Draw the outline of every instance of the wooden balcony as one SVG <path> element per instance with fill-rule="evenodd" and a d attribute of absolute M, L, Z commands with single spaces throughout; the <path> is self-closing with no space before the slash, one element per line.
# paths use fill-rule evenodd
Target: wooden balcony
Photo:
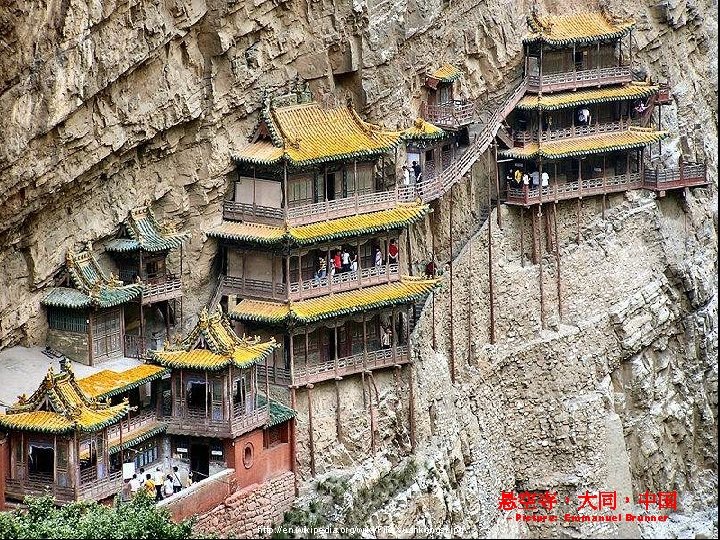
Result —
<path fill-rule="evenodd" d="M 135 415 L 130 411 L 130 418 L 124 417 L 119 423 L 108 427 L 108 440 L 111 447 L 124 441 L 132 440 L 138 433 L 145 432 L 154 427 L 162 425 L 157 419 L 156 410 L 147 410 Z M 120 431 L 122 428 L 122 435 Z"/>
<path fill-rule="evenodd" d="M 549 186 L 541 189 L 526 189 L 508 188 L 506 203 L 512 205 L 519 205 L 526 206 L 548 202 L 553 202 L 590 196 L 622 192 L 634 189 L 644 188 L 659 192 L 662 196 L 666 190 L 707 185 L 706 165 L 702 164 L 685 164 L 681 167 L 663 170 L 651 169 L 645 169 L 643 176 L 639 173 L 634 173 L 603 178 L 588 179 Z"/>
<path fill-rule="evenodd" d="M 412 202 L 417 197 L 413 187 L 398 187 L 393 190 L 359 194 L 343 198 L 315 203 L 293 206 L 287 209 L 287 225 L 292 226 L 300 226 L 322 221 L 355 215 L 391 209 L 401 202 Z M 223 215 L 224 219 L 233 220 L 242 220 L 263 223 L 280 226 L 284 223 L 285 215 L 284 209 L 238 203 L 231 201 L 225 201 Z"/>
<path fill-rule="evenodd" d="M 643 181 L 639 173 L 632 173 L 628 174 L 602 178 L 588 179 L 552 185 L 543 188 L 527 189 L 508 188 L 506 204 L 526 206 L 548 202 L 557 202 L 563 200 L 573 199 L 602 194 L 607 194 L 626 191 L 643 187 Z"/>
<path fill-rule="evenodd" d="M 289 299 L 294 301 L 322 296 L 332 293 L 345 291 L 363 287 L 396 281 L 400 280 L 399 267 L 396 263 L 387 265 L 375 266 L 361 269 L 355 272 L 347 272 L 336 274 L 331 277 L 309 279 L 301 282 L 292 282 L 289 286 Z"/>
<path fill-rule="evenodd" d="M 286 288 L 283 283 L 239 277 L 220 275 L 222 295 L 239 295 L 252 298 L 280 300 L 287 300 Z"/>
<path fill-rule="evenodd" d="M 622 120 L 611 122 L 597 123 L 587 126 L 574 126 L 566 128 L 542 131 L 540 134 L 540 141 L 544 143 L 570 138 L 588 136 L 626 131 L 631 125 L 629 119 L 620 119 Z M 538 143 L 538 135 L 537 131 L 518 130 L 513 132 L 513 142 L 515 147 L 522 147 L 529 143 Z"/>
<path fill-rule="evenodd" d="M 657 169 L 646 169 L 644 176 L 644 187 L 660 193 L 662 197 L 667 190 L 689 187 L 703 186 L 708 184 L 706 164 L 683 164 L 682 167 L 661 170 Z"/>
<path fill-rule="evenodd" d="M 257 428 L 264 426 L 268 420 L 268 405 L 258 407 L 249 414 L 233 407 L 231 419 L 213 419 L 211 406 L 208 410 L 200 409 L 184 408 L 172 416 L 168 417 L 163 417 L 162 421 L 168 425 L 167 432 L 170 434 L 196 436 L 205 436 L 225 438 L 233 438 Z"/>
<path fill-rule="evenodd" d="M 467 100 L 455 100 L 449 103 L 436 105 L 430 105 L 424 104 L 424 112 L 423 116 L 432 123 L 441 127 L 455 129 L 469 124 L 474 121 L 475 111 L 475 103 Z"/>
<path fill-rule="evenodd" d="M 121 490 L 123 481 L 122 476 L 122 471 L 111 473 L 104 478 L 97 479 L 97 468 L 82 470 L 79 475 L 80 483 L 77 496 L 74 487 L 63 487 L 54 483 L 51 476 L 30 475 L 28 479 L 6 479 L 6 486 L 5 493 L 7 498 L 21 501 L 28 495 L 34 496 L 49 495 L 53 496 L 57 502 L 61 504 L 79 500 L 90 500 L 97 501 L 111 497 Z"/>
<path fill-rule="evenodd" d="M 284 218 L 284 213 L 282 208 L 276 208 L 251 204 L 242 203 L 225 200 L 223 206 L 223 219 L 233 221 L 249 221 L 274 225 L 283 223 Z"/>
<path fill-rule="evenodd" d="M 549 93 L 586 87 L 628 83 L 632 81 L 632 75 L 630 66 L 616 66 L 614 67 L 599 67 L 594 69 L 557 73 L 538 75 L 528 75 L 527 90 L 531 92 L 540 92 Z"/>
<path fill-rule="evenodd" d="M 168 275 L 143 282 L 144 286 L 142 297 L 142 303 L 145 305 L 181 297 L 182 295 L 182 288 L 180 279 L 176 275 L 168 274 Z"/>
<path fill-rule="evenodd" d="M 338 378 L 367 371 L 407 364 L 410 360 L 408 347 L 404 345 L 386 349 L 382 349 L 340 358 L 336 361 L 329 361 L 318 364 L 306 366 L 300 362 L 296 362 L 294 366 L 294 378 L 292 382 L 292 386 L 300 386 Z"/>

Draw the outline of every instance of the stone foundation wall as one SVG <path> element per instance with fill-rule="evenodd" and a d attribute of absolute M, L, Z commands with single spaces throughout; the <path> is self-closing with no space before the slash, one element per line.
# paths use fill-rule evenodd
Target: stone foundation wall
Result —
<path fill-rule="evenodd" d="M 89 365 L 88 348 L 88 344 L 87 335 L 50 329 L 47 334 L 47 345 L 74 360 L 84 364 Z"/>
<path fill-rule="evenodd" d="M 195 533 L 213 533 L 220 537 L 237 538 L 255 538 L 259 536 L 261 527 L 269 527 L 282 521 L 283 515 L 290 507 L 294 499 L 295 491 L 295 484 L 293 472 L 288 471 L 261 484 L 255 484 L 231 494 L 223 503 L 212 510 L 200 516 L 194 528 Z"/>

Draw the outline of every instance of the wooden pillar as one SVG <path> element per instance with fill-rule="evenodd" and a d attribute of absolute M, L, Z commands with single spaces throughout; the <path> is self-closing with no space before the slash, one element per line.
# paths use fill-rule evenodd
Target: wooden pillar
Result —
<path fill-rule="evenodd" d="M 539 84 L 538 97 L 542 96 L 543 84 L 543 44 L 540 40 L 539 69 Z"/>
<path fill-rule="evenodd" d="M 496 198 L 497 224 L 502 230 L 502 223 L 500 201 L 499 168 L 497 150 L 498 145 L 496 141 L 493 141 L 494 155 L 494 168 L 495 176 Z M 472 188 L 472 182 L 471 185 Z"/>
<path fill-rule="evenodd" d="M 543 258 L 540 253 L 538 260 L 539 273 L 540 295 L 540 315 L 541 329 L 545 329 L 545 307 L 543 275 Z M 539 204 L 537 214 L 538 220 L 538 226 L 540 227 L 539 236 L 542 236 L 542 206 L 543 205 Z"/>
<path fill-rule="evenodd" d="M 371 370 L 368 373 L 368 393 L 369 403 L 370 425 L 371 447 L 371 451 L 374 456 L 376 452 L 375 422 L 376 422 L 375 416 L 375 412 L 373 402 L 372 390 L 372 386 L 374 386 L 374 379 Z"/>
<path fill-rule="evenodd" d="M 165 320 L 166 334 L 166 338 L 169 342 L 170 336 L 170 317 L 169 300 L 165 300 Z"/>
<path fill-rule="evenodd" d="M 310 468 L 311 476 L 314 477 L 316 473 L 315 455 L 314 444 L 313 422 L 312 409 L 312 391 L 313 385 L 308 383 L 307 388 L 308 412 L 308 427 L 309 439 L 310 461 Z"/>
<path fill-rule="evenodd" d="M 391 311 L 391 344 L 390 342 L 391 347 L 393 363 L 396 364 L 397 362 L 396 356 L 397 338 L 396 333 L 397 335 L 396 312 L 394 306 Z"/>
<path fill-rule="evenodd" d="M 580 227 L 581 213 L 582 201 L 579 197 L 577 200 L 576 219 L 577 217 L 577 242 L 579 245 L 581 240 Z"/>
<path fill-rule="evenodd" d="M 287 294 L 288 300 L 290 297 L 290 285 L 291 281 L 290 266 L 290 252 L 288 249 L 286 254 L 284 252 L 283 256 L 285 267 L 286 284 Z"/>
<path fill-rule="evenodd" d="M 633 61 L 632 42 L 632 29 L 630 29 L 629 36 L 629 43 L 628 48 L 629 46 L 629 63 L 630 67 L 632 67 Z"/>
<path fill-rule="evenodd" d="M 411 453 L 415 453 L 417 446 L 416 434 L 415 411 L 415 397 L 414 392 L 413 369 L 413 365 L 411 364 L 408 369 L 409 385 L 409 408 L 408 406 L 409 414 L 410 440 L 411 446 Z"/>
<path fill-rule="evenodd" d="M 88 361 L 90 366 L 94 366 L 94 354 L 93 331 L 93 324 L 94 310 L 89 310 L 86 312 L 87 320 L 88 352 Z M 142 307 L 142 300 L 140 300 L 140 304 Z"/>
<path fill-rule="evenodd" d="M 431 292 L 432 298 L 432 347 L 435 352 L 436 349 L 436 328 L 435 305 L 435 291 Z M 432 245 L 432 249 L 431 260 L 433 271 L 433 279 L 437 273 L 435 254 L 435 235 L 431 225 L 430 229 Z"/>
<path fill-rule="evenodd" d="M 539 255 L 538 253 L 538 249 L 537 242 L 538 244 L 537 233 L 537 222 L 536 213 L 531 210 L 532 226 L 532 260 L 533 264 L 537 264 Z"/>
<path fill-rule="evenodd" d="M 492 220 L 488 220 L 488 273 L 489 295 L 489 315 L 490 319 L 489 338 L 491 344 L 495 344 L 495 332 L 494 289 L 494 280 L 492 258 L 493 258 L 492 247 L 492 234 L 491 232 Z M 468 304 L 468 309 L 470 309 L 470 304 Z"/>
<path fill-rule="evenodd" d="M 294 330 L 291 326 L 289 329 L 289 349 L 287 352 L 289 360 L 290 376 L 290 381 L 292 385 L 296 385 L 294 370 L 294 347 L 293 330 Z"/>
<path fill-rule="evenodd" d="M 287 224 L 289 203 L 288 198 L 288 175 L 287 160 L 283 159 L 283 183 L 282 202 L 284 218 Z"/>
<path fill-rule="evenodd" d="M 361 379 L 363 390 L 363 406 L 365 407 L 367 404 L 365 398 L 365 373 L 367 370 L 367 358 L 368 354 L 367 347 L 367 339 L 366 318 L 366 314 L 364 311 L 362 315 L 363 335 L 363 370 L 361 374 Z"/>
<path fill-rule="evenodd" d="M 601 78 L 600 73 L 601 75 L 600 56 L 600 43 L 598 40 L 597 44 L 596 53 L 596 58 L 597 68 L 598 86 L 601 86 Z"/>
<path fill-rule="evenodd" d="M 607 191 L 606 182 L 606 157 L 604 153 L 601 160 L 603 160 L 602 165 L 602 176 L 603 184 L 602 207 L 602 219 L 605 220 L 606 200 L 606 195 Z"/>
<path fill-rule="evenodd" d="M 342 440 L 341 418 L 340 395 L 339 380 L 335 379 L 336 408 L 336 439 L 341 442 Z"/>
<path fill-rule="evenodd" d="M 180 300 L 180 326 L 179 331 L 180 335 L 183 335 L 183 298 L 181 295 Z M 182 283 L 183 267 L 183 247 L 181 243 L 180 248 L 180 279 Z"/>
<path fill-rule="evenodd" d="M 308 377 L 309 373 L 309 334 L 308 327 L 309 326 L 305 325 L 304 330 L 304 334 L 305 342 L 304 346 L 305 354 L 305 377 Z"/>
<path fill-rule="evenodd" d="M 562 321 L 563 315 L 562 306 L 561 279 L 560 250 L 558 236 L 557 213 L 557 202 L 555 202 L 553 206 L 553 225 L 555 241 L 556 269 L 557 287 L 558 309 L 558 315 L 559 321 Z"/>
<path fill-rule="evenodd" d="M 338 369 L 338 334 L 337 327 L 338 323 L 336 318 L 335 320 L 333 329 L 334 333 L 334 369 L 336 380 L 339 376 Z"/>
<path fill-rule="evenodd" d="M 520 211 L 520 257 L 521 267 L 524 267 L 524 207 L 521 206 Z"/>
<path fill-rule="evenodd" d="M 449 224 L 449 280 L 450 284 L 449 288 L 450 300 L 449 312 L 450 318 L 450 368 L 451 382 L 455 383 L 455 368 L 454 345 L 454 329 L 453 314 L 454 310 L 453 297 L 453 228 L 453 190 L 451 186 L 449 194 L 450 195 Z"/>

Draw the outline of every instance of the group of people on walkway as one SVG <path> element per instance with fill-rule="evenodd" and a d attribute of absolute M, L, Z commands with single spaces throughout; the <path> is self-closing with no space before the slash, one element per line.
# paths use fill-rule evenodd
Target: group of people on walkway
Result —
<path fill-rule="evenodd" d="M 359 268 L 359 260 L 357 251 L 350 250 L 345 247 L 329 251 L 330 259 L 329 264 L 323 256 L 318 257 L 315 279 L 317 281 L 328 276 L 333 277 L 334 275 L 349 272 L 357 272 Z M 395 239 L 391 239 L 388 247 L 387 258 L 388 264 L 397 264 L 399 257 L 399 248 Z M 381 267 L 384 263 L 383 253 L 379 247 L 374 247 L 374 266 Z"/>
<path fill-rule="evenodd" d="M 406 165 L 402 165 L 403 177 L 403 185 L 408 187 L 411 183 L 411 169 L 413 174 L 415 184 L 420 183 L 422 176 L 422 170 L 420 165 L 416 161 L 412 161 L 412 165 L 410 168 Z"/>
<path fill-rule="evenodd" d="M 506 182 L 508 187 L 518 189 L 536 189 L 540 186 L 544 187 L 548 187 L 549 183 L 549 174 L 545 171 L 542 172 L 536 171 L 528 173 L 519 168 L 509 171 L 506 177 Z"/>
<path fill-rule="evenodd" d="M 127 501 L 136 495 L 139 491 L 143 491 L 157 502 L 170 497 L 193 484 L 192 471 L 181 470 L 178 466 L 173 466 L 170 471 L 164 471 L 162 466 L 157 465 L 154 471 L 149 472 L 142 468 L 136 471 L 131 478 L 124 480 L 122 491 L 122 500 Z"/>

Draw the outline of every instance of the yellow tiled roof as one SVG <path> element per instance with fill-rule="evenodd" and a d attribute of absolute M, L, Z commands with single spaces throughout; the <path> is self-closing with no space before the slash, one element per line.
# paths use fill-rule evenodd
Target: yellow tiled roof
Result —
<path fill-rule="evenodd" d="M 7 429 L 37 431 L 51 433 L 60 433 L 70 431 L 96 431 L 117 422 L 129 409 L 126 399 L 120 405 L 111 406 L 106 402 L 98 401 L 86 395 L 75 380 L 73 372 L 66 365 L 57 376 L 50 369 L 40 386 L 30 397 L 20 396 L 17 403 L 7 409 L 7 413 L 0 416 L 0 426 Z"/>
<path fill-rule="evenodd" d="M 631 129 L 627 131 L 592 136 L 569 138 L 540 144 L 532 143 L 520 148 L 513 148 L 499 152 L 503 156 L 521 159 L 529 159 L 537 157 L 542 157 L 546 159 L 558 159 L 568 157 L 607 152 L 626 149 L 637 148 L 662 140 L 670 134 L 665 131 Z"/>
<path fill-rule="evenodd" d="M 530 32 L 523 41 L 527 42 L 542 41 L 555 45 L 567 45 L 573 42 L 583 42 L 587 43 L 619 38 L 628 32 L 635 25 L 634 21 L 612 21 L 609 16 L 601 12 L 584 12 L 559 15 L 529 15 L 528 20 Z"/>
<path fill-rule="evenodd" d="M 627 85 L 585 90 L 563 92 L 541 95 L 528 94 L 519 101 L 517 109 L 530 110 L 536 109 L 545 110 L 553 110 L 585 104 L 610 102 L 619 100 L 644 98 L 657 92 L 660 87 L 644 83 L 632 83 Z"/>
<path fill-rule="evenodd" d="M 433 124 L 421 118 L 417 118 L 411 127 L 407 128 L 401 132 L 403 140 L 433 140 L 442 138 L 446 136 L 446 132 Z"/>
<path fill-rule="evenodd" d="M 309 245 L 315 243 L 403 228 L 420 219 L 430 211 L 429 206 L 418 202 L 402 203 L 392 209 L 318 222 L 302 226 L 285 228 L 244 222 L 223 221 L 221 225 L 209 232 L 208 236 L 237 241 L 259 244 L 271 244 L 286 243 L 297 246 Z"/>
<path fill-rule="evenodd" d="M 88 396 L 96 398 L 109 397 L 131 389 L 161 377 L 167 373 L 167 369 L 159 366 L 148 364 L 143 364 L 122 372 L 117 372 L 109 370 L 104 370 L 84 378 L 77 380 L 78 385 Z"/>
<path fill-rule="evenodd" d="M 246 321 L 255 321 L 276 324 L 293 320 L 300 323 L 310 323 L 320 320 L 414 301 L 429 293 L 439 284 L 439 280 L 405 277 L 401 281 L 364 288 L 286 304 L 280 303 L 245 299 L 241 300 L 229 314 L 230 318 Z"/>
<path fill-rule="evenodd" d="M 330 161 L 360 158 L 364 156 L 369 158 L 387 152 L 398 143 L 399 133 L 384 130 L 378 126 L 363 121 L 350 106 L 325 109 L 315 102 L 268 109 L 263 111 L 262 118 L 273 138 L 273 142 L 263 141 L 252 143 L 241 148 L 236 157 L 239 161 L 264 164 L 274 163 L 284 156 L 294 165 L 306 165 Z"/>
<path fill-rule="evenodd" d="M 429 76 L 442 82 L 451 82 L 459 78 L 463 73 L 456 67 L 450 64 L 445 64 L 433 72 Z"/>
<path fill-rule="evenodd" d="M 267 342 L 262 342 L 258 339 L 240 338 L 236 335 L 220 309 L 211 314 L 204 307 L 199 315 L 199 319 L 194 329 L 178 344 L 158 351 L 151 351 L 152 358 L 163 366 L 174 368 L 180 368 L 210 370 L 218 370 L 232 365 L 243 368 L 263 360 L 270 355 L 275 347 L 274 338 Z"/>

